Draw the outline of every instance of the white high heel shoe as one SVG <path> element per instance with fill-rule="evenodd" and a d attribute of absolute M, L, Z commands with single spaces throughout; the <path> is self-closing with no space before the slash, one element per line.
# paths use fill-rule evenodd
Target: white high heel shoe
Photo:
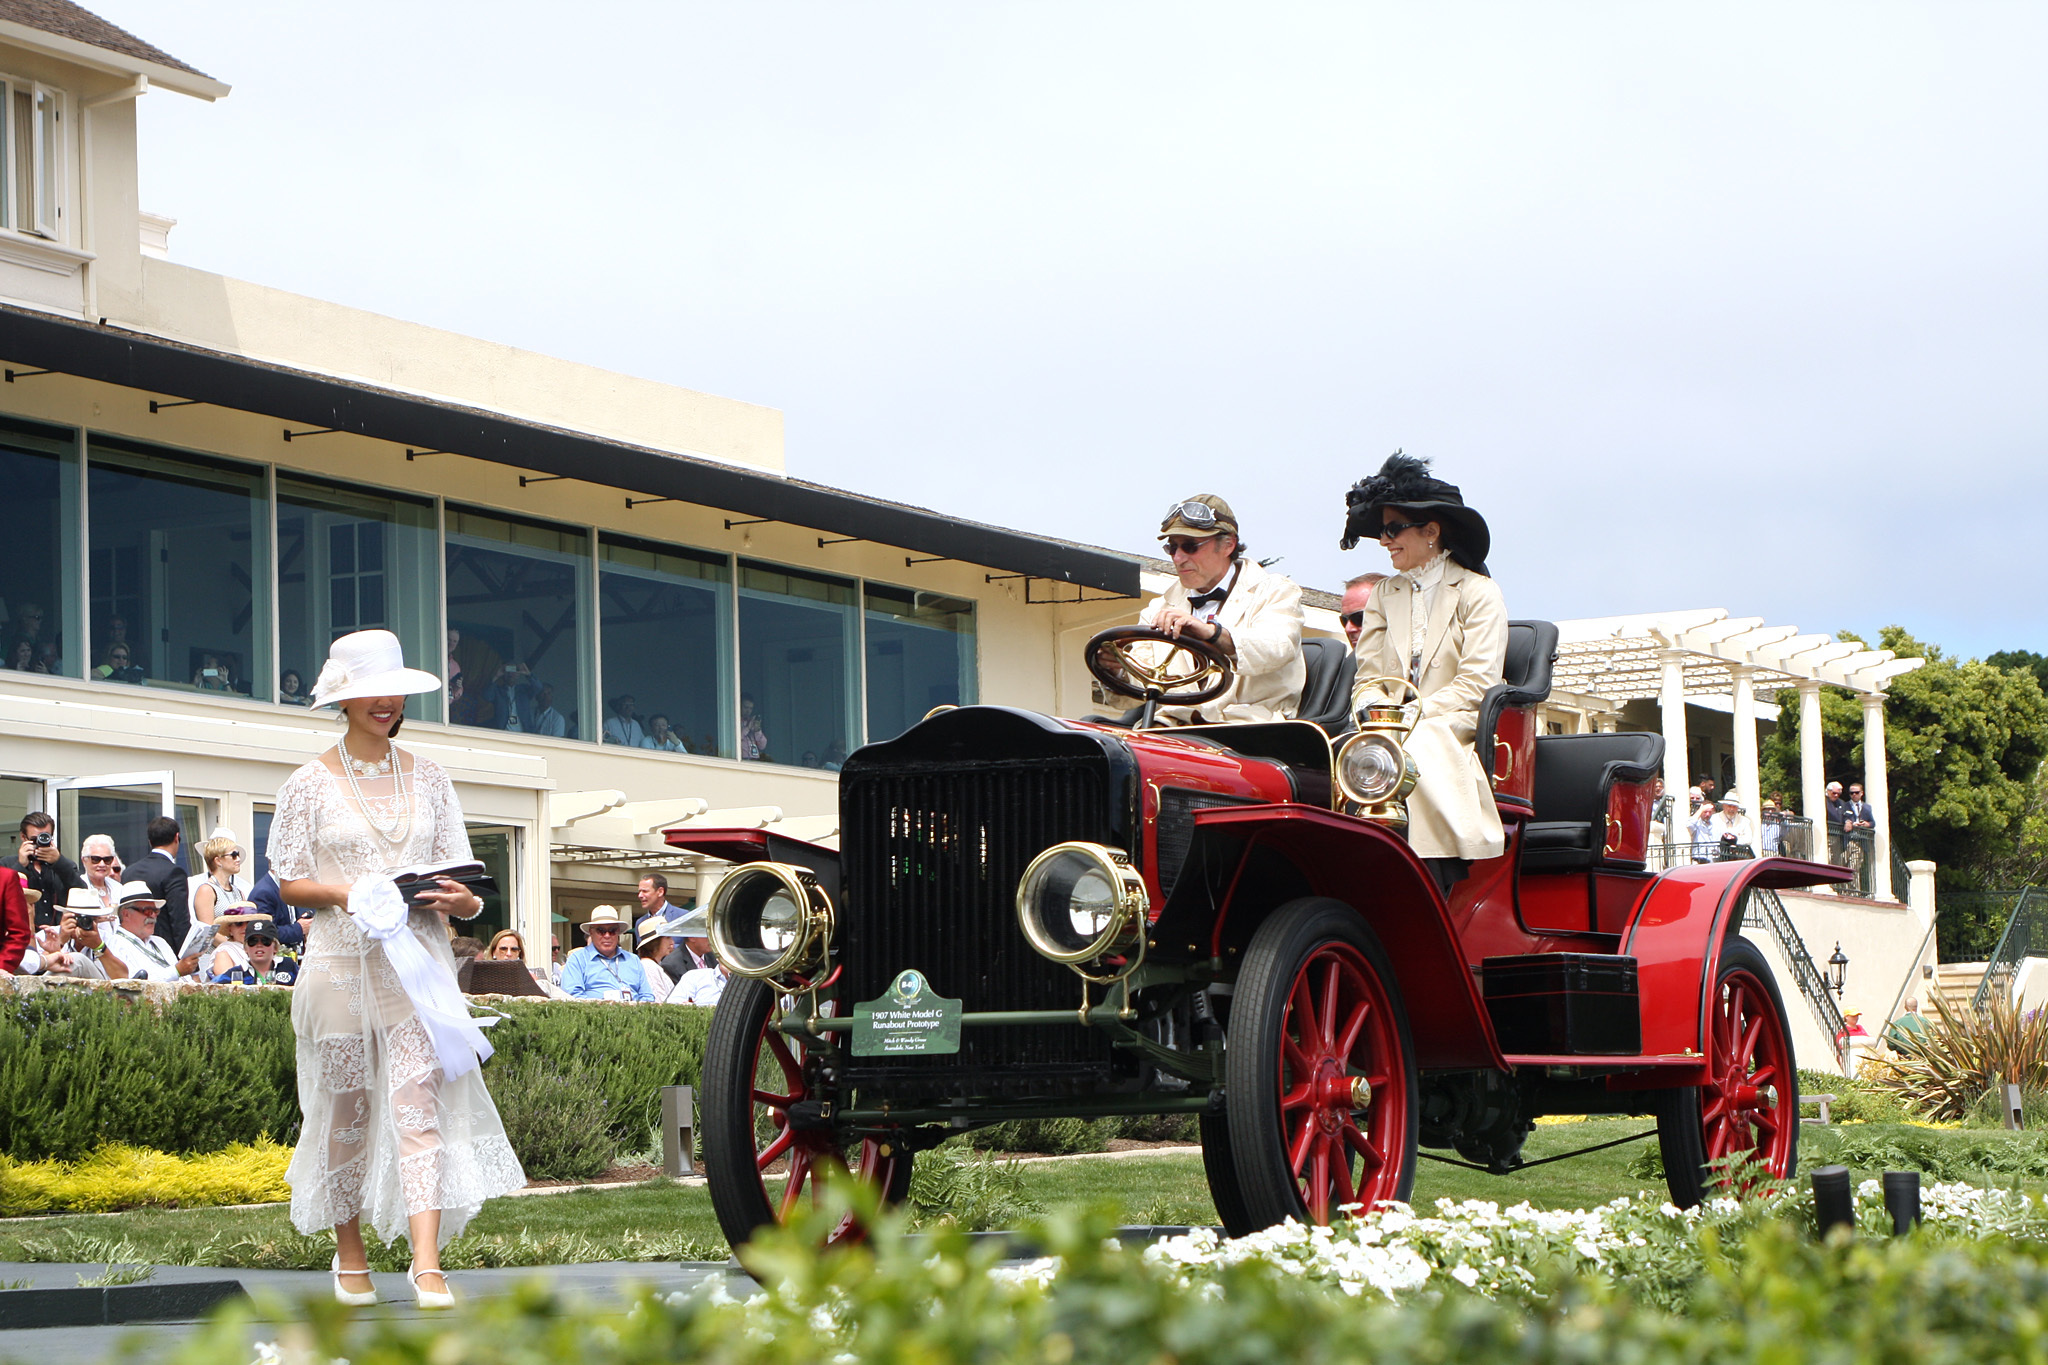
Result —
<path fill-rule="evenodd" d="M 408 1269 L 408 1278 L 413 1288 L 418 1305 L 421 1309 L 446 1309 L 454 1307 L 456 1300 L 452 1292 L 426 1290 L 419 1285 L 419 1277 L 424 1274 L 441 1274 L 446 1285 L 445 1273 L 436 1267 L 423 1270 Z"/>
<path fill-rule="evenodd" d="M 370 1290 L 359 1292 L 347 1290 L 341 1284 L 342 1271 L 339 1265 L 339 1256 L 337 1251 L 332 1262 L 332 1269 L 334 1277 L 334 1292 L 337 1302 L 351 1306 L 368 1306 L 376 1304 L 380 1297 L 373 1286 Z M 362 1274 L 367 1277 L 369 1273 L 367 1269 L 359 1272 L 345 1272 L 351 1274 Z"/>

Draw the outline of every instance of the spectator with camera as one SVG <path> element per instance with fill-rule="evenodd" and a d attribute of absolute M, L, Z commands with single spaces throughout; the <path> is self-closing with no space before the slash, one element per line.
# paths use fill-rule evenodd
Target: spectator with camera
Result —
<path fill-rule="evenodd" d="M 66 975 L 81 979 L 106 979 L 111 975 L 103 964 L 105 945 L 103 934 L 116 911 L 101 905 L 96 895 L 89 889 L 74 888 L 69 894 L 58 923 L 38 931 L 34 950 L 23 961 L 24 974 Z"/>
<path fill-rule="evenodd" d="M 86 885 L 78 865 L 62 855 L 57 846 L 54 819 L 45 812 L 35 811 L 23 816 L 19 826 L 21 838 L 15 870 L 24 876 L 28 888 L 40 894 L 33 915 L 36 925 L 57 924 L 70 891 Z"/>

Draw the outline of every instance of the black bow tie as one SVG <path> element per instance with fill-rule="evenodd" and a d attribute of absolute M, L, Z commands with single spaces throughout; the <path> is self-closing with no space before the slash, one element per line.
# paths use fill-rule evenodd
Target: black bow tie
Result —
<path fill-rule="evenodd" d="M 1189 610 L 1196 610 L 1208 605 L 1220 603 L 1226 598 L 1228 589 L 1220 586 L 1203 593 L 1189 595 Z"/>

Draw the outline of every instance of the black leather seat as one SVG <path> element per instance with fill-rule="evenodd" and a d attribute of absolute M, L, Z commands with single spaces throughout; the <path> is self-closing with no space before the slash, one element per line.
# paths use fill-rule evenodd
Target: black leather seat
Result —
<path fill-rule="evenodd" d="M 1519 866 L 1530 872 L 1584 871 L 1597 866 L 1641 871 L 1643 862 L 1605 857 L 1610 792 L 1617 782 L 1646 782 L 1659 773 L 1666 747 L 1662 735 L 1644 732 L 1538 736 L 1534 772 L 1534 815 L 1526 827 Z"/>
<path fill-rule="evenodd" d="M 1305 637 L 1302 642 L 1306 678 L 1296 718 L 1316 723 L 1332 736 L 1349 728 L 1352 718 L 1352 699 L 1355 674 L 1355 658 L 1345 641 L 1320 637 Z"/>
<path fill-rule="evenodd" d="M 1556 625 L 1545 620 L 1509 621 L 1502 682 L 1489 689 L 1483 697 L 1475 737 L 1475 746 L 1490 774 L 1493 770 L 1496 728 L 1503 709 L 1515 706 L 1533 706 L 1547 699 L 1550 691 L 1559 635 Z"/>

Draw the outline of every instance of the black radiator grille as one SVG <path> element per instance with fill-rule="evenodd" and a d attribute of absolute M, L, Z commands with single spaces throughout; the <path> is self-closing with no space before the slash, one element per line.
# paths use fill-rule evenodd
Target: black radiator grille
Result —
<path fill-rule="evenodd" d="M 915 966 L 941 995 L 961 998 L 967 1011 L 1074 1010 L 1082 988 L 1075 974 L 1036 955 L 1017 928 L 1014 892 L 1028 862 L 1046 847 L 1071 839 L 1106 841 L 1111 825 L 1106 764 L 1064 757 L 994 761 L 956 768 L 931 765 L 849 774 L 842 784 L 841 999 L 857 1002 L 882 997 L 898 971 Z M 965 1029 L 959 1054 L 928 1057 L 847 1058 L 847 1079 L 855 1085 L 884 1083 L 893 1094 L 1035 1092 L 1108 1074 L 1109 1051 L 1101 1033 L 1079 1028 L 1035 1026 Z"/>

